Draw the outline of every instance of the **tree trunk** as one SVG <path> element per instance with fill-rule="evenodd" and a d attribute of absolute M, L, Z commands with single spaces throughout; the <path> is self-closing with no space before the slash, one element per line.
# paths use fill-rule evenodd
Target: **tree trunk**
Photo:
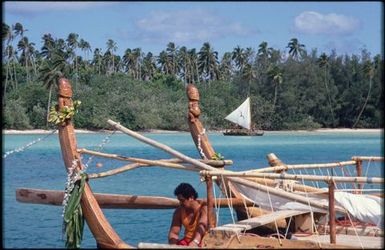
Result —
<path fill-rule="evenodd" d="M 355 127 L 357 124 L 363 112 L 366 107 L 370 94 L 372 85 L 372 78 L 370 78 L 369 81 L 369 88 L 368 93 L 363 106 L 355 122 L 352 127 L 352 128 L 356 128 Z"/>

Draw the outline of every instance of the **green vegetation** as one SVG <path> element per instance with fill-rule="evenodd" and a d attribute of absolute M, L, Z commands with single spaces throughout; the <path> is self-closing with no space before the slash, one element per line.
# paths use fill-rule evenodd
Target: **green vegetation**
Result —
<path fill-rule="evenodd" d="M 201 119 L 207 129 L 222 129 L 231 125 L 223 118 L 250 95 L 252 105 L 252 116 L 257 128 L 267 130 L 333 128 L 383 128 L 383 58 L 379 55 L 372 56 L 363 48 L 360 55 L 337 55 L 335 51 L 318 55 L 316 48 L 309 51 L 295 37 L 288 42 L 288 55 L 283 51 L 271 48 L 266 41 L 261 42 L 257 49 L 236 47 L 230 52 L 225 52 L 221 58 L 210 43 L 205 42 L 200 49 L 180 47 L 171 42 L 157 55 L 142 52 L 141 48 L 126 49 L 122 56 L 116 54 L 117 44 L 111 39 L 107 39 L 105 52 L 100 48 L 91 49 L 91 45 L 73 32 L 66 39 L 55 38 L 48 34 L 42 35 L 42 45 L 39 51 L 28 39 L 23 25 L 19 23 L 9 26 L 3 22 L 3 54 L 2 81 L 3 129 L 14 129 L 47 128 L 54 125 L 48 124 L 48 115 L 51 104 L 51 99 L 56 100 L 57 91 L 56 87 L 57 79 L 62 76 L 68 78 L 73 85 L 74 99 L 82 102 L 74 119 L 76 128 L 93 129 L 109 128 L 106 119 L 112 119 L 134 130 L 160 129 L 173 130 L 187 130 L 187 99 L 185 88 L 188 83 L 195 83 L 200 92 Z"/>

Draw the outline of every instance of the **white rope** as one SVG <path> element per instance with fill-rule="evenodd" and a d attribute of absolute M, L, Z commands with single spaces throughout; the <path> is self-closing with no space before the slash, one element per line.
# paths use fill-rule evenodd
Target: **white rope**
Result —
<path fill-rule="evenodd" d="M 365 173 L 365 175 L 363 176 L 367 177 L 368 176 L 368 172 L 371 164 L 371 159 L 369 159 L 368 162 L 367 167 Z M 363 183 L 361 189 L 364 189 L 364 185 L 367 183 Z"/>
<path fill-rule="evenodd" d="M 279 243 L 282 247 L 282 242 L 280 238 L 279 230 L 278 229 L 278 225 L 276 220 L 274 217 L 274 222 L 277 233 L 277 238 L 279 242 Z M 270 205 L 272 213 L 274 213 L 274 211 L 270 195 L 269 190 L 270 189 L 266 189 Z M 267 187 L 265 176 L 264 177 L 265 184 Z"/>
<path fill-rule="evenodd" d="M 106 144 L 110 141 L 110 137 L 115 134 L 117 130 L 115 129 L 112 133 L 108 134 L 97 147 L 97 151 L 101 151 Z M 85 163 L 83 171 L 84 173 L 93 159 L 94 155 L 93 155 L 89 157 L 86 164 Z"/>
<path fill-rule="evenodd" d="M 357 237 L 359 242 L 362 249 L 364 249 L 362 242 L 358 234 L 356 227 L 353 222 L 351 218 L 349 213 L 346 211 L 346 213 L 352 226 L 356 236 Z"/>
<path fill-rule="evenodd" d="M 217 225 L 219 221 L 219 212 L 220 206 L 218 206 L 218 203 L 216 195 L 215 186 L 214 182 L 212 182 L 213 187 L 214 203 L 215 209 L 216 219 Z"/>
<path fill-rule="evenodd" d="M 55 129 L 48 134 L 43 137 L 41 137 L 21 147 L 17 148 L 14 149 L 6 152 L 3 156 L 4 159 L 10 155 L 19 152 L 21 152 L 33 145 L 39 142 L 44 140 L 53 134 L 58 130 L 56 129 Z"/>
<path fill-rule="evenodd" d="M 315 169 L 313 169 L 313 174 L 316 175 L 317 175 Z M 319 188 L 318 182 L 315 182 L 317 188 Z"/>
<path fill-rule="evenodd" d="M 63 207 L 62 212 L 62 217 L 64 217 L 69 198 L 70 198 L 71 192 L 73 190 L 75 182 L 76 182 L 79 175 L 80 175 L 80 171 L 76 172 L 75 171 L 76 168 L 79 161 L 77 159 L 73 159 L 71 167 L 68 170 L 67 176 L 67 180 L 66 182 L 64 196 L 62 204 Z"/>
<path fill-rule="evenodd" d="M 205 129 L 204 127 L 202 133 L 199 133 L 198 136 L 198 144 L 197 146 L 200 154 L 202 158 L 207 159 L 208 159 L 205 155 L 201 146 L 201 135 L 202 137 L 205 133 Z"/>
<path fill-rule="evenodd" d="M 224 189 L 226 198 L 228 202 L 228 205 L 230 212 L 233 224 L 235 224 L 235 221 L 233 213 L 233 207 L 231 205 L 229 197 L 226 186 L 225 184 L 223 175 L 221 175 L 222 184 Z"/>
<path fill-rule="evenodd" d="M 285 235 L 285 240 L 287 238 L 287 234 L 290 226 L 291 221 L 293 216 L 290 216 L 289 221 L 287 225 Z"/>
<path fill-rule="evenodd" d="M 62 217 L 64 217 L 64 214 L 72 191 L 74 187 L 74 183 L 78 180 L 81 173 L 85 173 L 88 167 L 94 156 L 91 156 L 85 165 L 83 165 L 83 169 L 79 171 L 75 171 L 78 164 L 78 163 L 81 164 L 81 160 L 75 159 L 72 162 L 72 166 L 68 169 L 67 178 L 64 195 L 63 202 L 62 201 L 63 208 Z M 103 148 L 105 144 L 109 142 L 110 138 L 116 132 L 116 128 L 112 133 L 108 134 L 102 141 L 101 144 L 98 145 L 99 151 Z"/>
<path fill-rule="evenodd" d="M 340 166 L 341 174 L 344 178 L 345 177 L 344 168 L 343 170 L 344 166 Z M 348 184 L 344 183 L 340 185 L 343 185 L 343 189 L 347 189 L 347 186 L 346 185 Z"/>
<path fill-rule="evenodd" d="M 309 209 L 311 214 L 310 214 L 312 229 L 314 228 L 317 237 L 316 237 L 318 245 L 321 246 L 321 243 L 319 238 L 319 234 L 314 221 L 314 213 L 310 204 L 310 199 L 309 199 L 307 190 L 306 185 L 304 190 L 305 196 L 308 202 Z M 304 182 L 304 177 L 301 172 L 301 170 L 299 170 L 300 174 L 301 176 L 302 174 L 302 184 L 305 185 Z"/>

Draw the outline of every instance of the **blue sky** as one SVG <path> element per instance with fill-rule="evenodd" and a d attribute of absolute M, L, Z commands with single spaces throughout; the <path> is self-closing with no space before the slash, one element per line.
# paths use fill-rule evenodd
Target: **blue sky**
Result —
<path fill-rule="evenodd" d="M 127 48 L 141 48 L 144 53 L 151 52 L 157 55 L 166 48 L 168 42 L 173 42 L 178 46 L 185 46 L 189 49 L 196 48 L 198 52 L 204 42 L 209 42 L 214 49 L 219 52 L 220 56 L 225 52 L 230 52 L 238 45 L 244 48 L 251 47 L 257 50 L 260 43 L 266 41 L 270 47 L 288 52 L 286 47 L 291 38 L 297 38 L 300 43 L 304 44 L 309 52 L 312 48 L 317 48 L 319 54 L 323 52 L 329 54 L 334 48 L 338 54 L 355 54 L 359 55 L 362 48 L 366 48 L 372 55 L 382 54 L 383 34 L 383 5 L 380 1 L 366 2 L 228 2 L 98 2 L 19 2 L 5 1 L 3 5 L 3 22 L 9 25 L 19 22 L 28 30 L 25 34 L 36 46 L 40 50 L 42 43 L 41 37 L 47 33 L 51 33 L 53 37 L 66 39 L 69 33 L 74 32 L 90 43 L 92 50 L 99 47 L 105 53 L 107 40 L 112 38 L 117 44 L 118 48 L 117 53 L 121 56 Z"/>

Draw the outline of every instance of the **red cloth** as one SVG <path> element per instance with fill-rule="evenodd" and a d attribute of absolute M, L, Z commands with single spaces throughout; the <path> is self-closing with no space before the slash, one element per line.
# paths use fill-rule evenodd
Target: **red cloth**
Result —
<path fill-rule="evenodd" d="M 190 242 L 190 241 L 185 238 L 182 239 L 177 242 L 177 246 L 178 245 L 188 246 Z"/>
<path fill-rule="evenodd" d="M 188 246 L 189 246 L 189 245 L 191 241 L 191 240 L 186 239 L 188 238 L 184 238 L 182 239 L 177 242 L 177 245 Z M 198 247 L 202 247 L 202 241 L 198 246 Z"/>

